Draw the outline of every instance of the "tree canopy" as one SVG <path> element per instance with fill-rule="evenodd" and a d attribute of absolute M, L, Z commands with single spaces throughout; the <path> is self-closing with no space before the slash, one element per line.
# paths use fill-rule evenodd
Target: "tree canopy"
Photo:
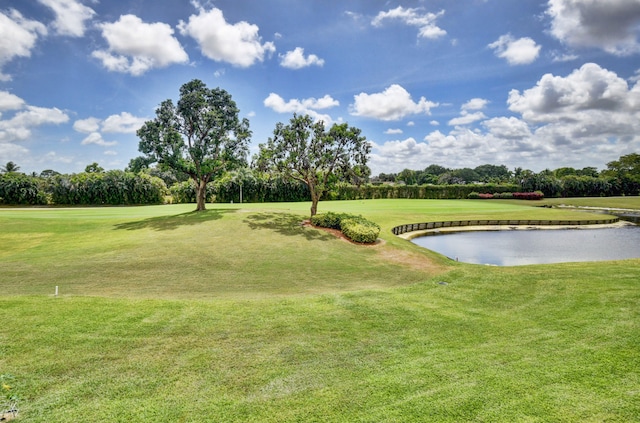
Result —
<path fill-rule="evenodd" d="M 316 215 L 318 203 L 328 190 L 332 182 L 353 177 L 356 173 L 368 170 L 366 165 L 371 148 L 365 137 L 361 136 L 361 130 L 345 123 L 332 125 L 327 132 L 323 121 L 314 122 L 309 115 L 298 116 L 294 114 L 288 125 L 278 123 L 272 136 L 266 144 L 259 144 L 260 151 L 257 160 L 258 167 L 264 170 L 274 170 L 288 177 L 305 183 L 309 188 L 312 202 L 311 209 L 311 216 Z"/>
<path fill-rule="evenodd" d="M 176 171 L 189 175 L 196 185 L 197 211 L 205 210 L 207 184 L 227 171 L 246 165 L 249 139 L 251 135 L 248 119 L 240 120 L 238 109 L 230 94 L 221 88 L 208 89 L 202 81 L 195 79 L 180 87 L 180 97 L 176 106 L 170 99 L 163 101 L 156 111 L 156 119 L 147 122 L 136 132 L 140 139 L 139 150 L 151 160 Z"/>
<path fill-rule="evenodd" d="M 8 161 L 5 166 L 3 166 L 1 170 L 3 174 L 4 173 L 9 173 L 16 172 L 20 170 L 20 166 L 11 161 Z"/>

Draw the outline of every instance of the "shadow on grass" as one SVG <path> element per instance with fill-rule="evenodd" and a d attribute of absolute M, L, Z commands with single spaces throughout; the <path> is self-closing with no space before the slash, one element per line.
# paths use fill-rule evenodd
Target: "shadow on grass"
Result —
<path fill-rule="evenodd" d="M 128 222 L 115 225 L 115 229 L 120 230 L 136 230 L 149 228 L 157 231 L 174 230 L 180 227 L 200 224 L 206 222 L 222 218 L 222 214 L 229 212 L 224 210 L 207 210 L 198 212 L 194 211 L 175 215 L 154 217 L 138 221 Z"/>
<path fill-rule="evenodd" d="M 319 240 L 326 241 L 336 238 L 329 234 L 313 228 L 303 226 L 303 218 L 299 215 L 284 213 L 259 213 L 248 216 L 244 221 L 252 230 L 263 229 L 272 230 L 282 235 L 289 236 L 303 236 L 309 240 Z"/>

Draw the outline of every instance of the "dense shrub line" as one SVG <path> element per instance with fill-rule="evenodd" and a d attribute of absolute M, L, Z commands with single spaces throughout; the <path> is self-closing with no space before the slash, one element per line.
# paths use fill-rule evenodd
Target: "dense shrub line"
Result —
<path fill-rule="evenodd" d="M 14 172 L 0 175 L 0 204 L 23 205 L 113 205 L 158 204 L 163 203 L 168 192 L 166 185 L 161 179 L 142 173 L 136 174 L 119 170 L 106 171 L 108 172 L 89 173 L 85 172 L 77 174 L 65 175 L 56 175 L 49 178 L 36 177 Z"/>
<path fill-rule="evenodd" d="M 47 196 L 42 186 L 42 181 L 40 178 L 12 172 L 13 173 L 0 174 L 0 204 L 11 205 L 42 205 L 47 204 Z"/>
<path fill-rule="evenodd" d="M 311 223 L 316 226 L 335 229 L 339 229 L 347 238 L 355 242 L 362 243 L 374 243 L 378 238 L 380 231 L 380 227 L 375 223 L 368 220 L 363 217 L 344 213 L 340 213 L 326 212 L 328 213 L 319 214 L 312 216 Z"/>
<path fill-rule="evenodd" d="M 475 192 L 470 193 L 467 198 L 472 199 L 508 199 L 531 200 L 540 200 L 544 198 L 544 194 L 540 191 L 534 192 L 524 192 L 502 193 L 480 193 L 473 191 Z"/>

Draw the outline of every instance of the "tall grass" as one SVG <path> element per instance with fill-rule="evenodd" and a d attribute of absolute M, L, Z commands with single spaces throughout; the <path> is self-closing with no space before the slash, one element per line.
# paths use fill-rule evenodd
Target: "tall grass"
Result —
<path fill-rule="evenodd" d="M 585 214 L 491 202 L 465 201 L 368 201 L 320 203 L 321 210 L 362 214 L 383 226 L 380 244 L 362 247 L 300 224 L 307 214 L 308 204 L 210 205 L 207 213 L 190 213 L 194 205 L 128 208 L 0 210 L 0 289 L 0 374 L 12 375 L 11 391 L 19 397 L 20 422 L 291 421 L 385 421 L 624 422 L 637 420 L 640 410 L 640 260 L 501 268 L 454 263 L 392 235 L 389 228 L 402 223 L 490 216 L 498 218 L 572 219 Z M 53 297 L 56 284 L 61 295 Z"/>

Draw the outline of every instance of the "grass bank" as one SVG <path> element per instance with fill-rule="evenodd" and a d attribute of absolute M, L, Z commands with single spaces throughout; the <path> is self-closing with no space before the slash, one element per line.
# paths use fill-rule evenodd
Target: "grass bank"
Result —
<path fill-rule="evenodd" d="M 122 208 L 0 210 L 0 260 L 3 296 L 0 301 L 0 374 L 12 375 L 12 392 L 20 397 L 21 422 L 131 421 L 323 421 L 453 421 L 633 421 L 640 413 L 640 260 L 501 268 L 454 263 L 392 235 L 389 230 L 398 224 L 425 221 L 486 218 L 525 219 L 586 218 L 583 213 L 488 201 L 369 200 L 365 201 L 320 203 L 321 210 L 361 214 L 382 225 L 381 244 L 361 247 L 299 224 L 307 215 L 308 203 L 210 205 L 207 213 L 190 213 L 194 205 Z M 57 284 L 61 295 L 52 295 Z"/>

